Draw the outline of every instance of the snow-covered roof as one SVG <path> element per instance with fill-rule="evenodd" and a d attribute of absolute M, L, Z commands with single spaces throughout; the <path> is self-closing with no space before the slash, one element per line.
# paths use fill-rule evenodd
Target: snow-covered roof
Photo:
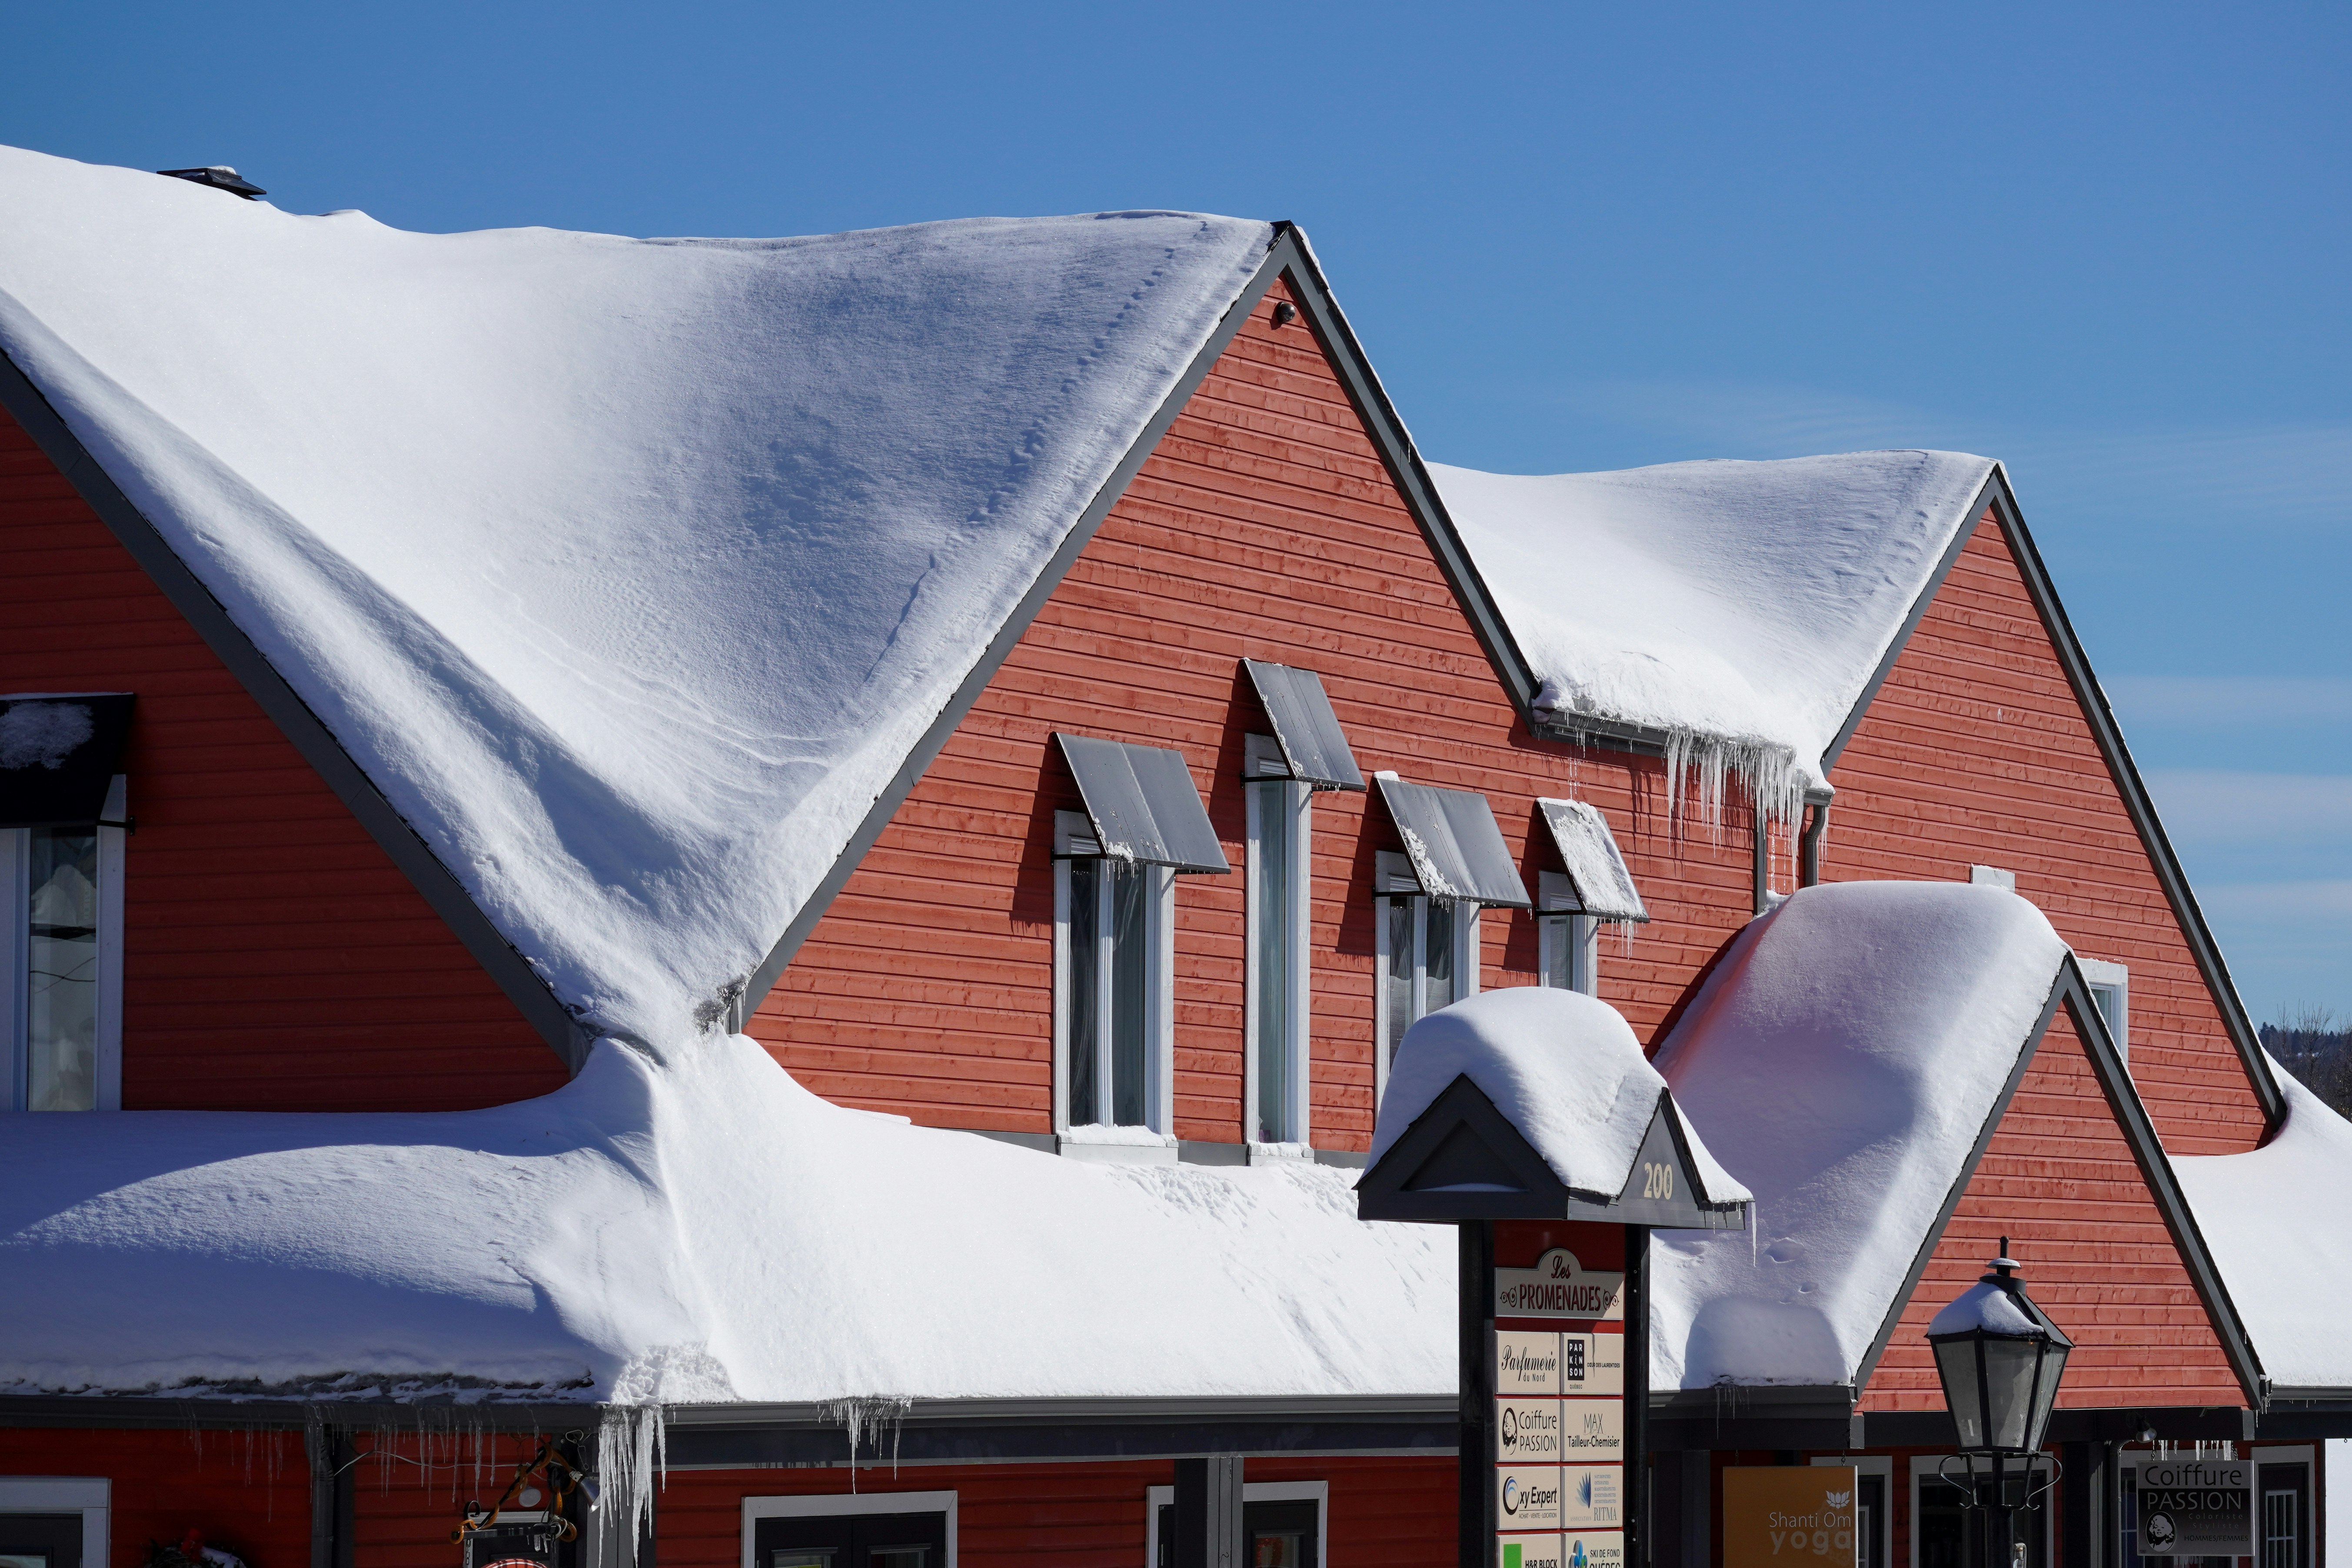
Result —
<path fill-rule="evenodd" d="M 1458 1077 L 1467 1076 L 1528 1141 L 1563 1184 L 1579 1192 L 1612 1199 L 1625 1188 L 1643 1139 L 1658 1111 L 1667 1083 L 1648 1061 L 1625 1018 L 1609 1005 L 1581 994 L 1552 987 L 1517 986 L 1477 994 L 1414 1021 L 1401 1042 L 1381 1098 L 1368 1165 L 1378 1165 L 1384 1153 Z M 1704 1202 L 1718 1205 L 1745 1202 L 1751 1194 L 1707 1150 L 1697 1131 L 1685 1122 L 1685 1132 Z"/>
<path fill-rule="evenodd" d="M 2037 908 L 2002 888 L 1925 882 L 1853 882 L 1807 888 L 1748 926 L 1717 964 L 1656 1058 L 1681 1109 L 1730 1173 L 1755 1192 L 1753 1235 L 1660 1231 L 1653 1250 L 1654 1386 L 1665 1390 L 1733 1384 L 1852 1385 L 1910 1269 L 2040 1019 L 2068 950 Z"/>
<path fill-rule="evenodd" d="M 1430 464 L 1444 504 L 1541 689 L 1537 707 L 1566 724 L 1582 716 L 1678 736 L 1696 761 L 1743 770 L 1766 799 L 1823 785 L 1822 759 L 1866 686 L 1994 468 L 1989 458 L 1954 453 L 1902 449 L 1772 461 L 1707 460 L 1589 474 L 1508 476 Z"/>
<path fill-rule="evenodd" d="M 1291 1162 L 1259 1167 L 1126 1166 L 1067 1160 L 831 1105 L 802 1089 L 751 1040 L 726 1035 L 667 1065 L 608 1047 L 554 1095 L 461 1113 L 311 1115 L 156 1112 L 14 1117 L 0 1163 L 0 1391 L 107 1389 L 391 1397 L 449 1388 L 465 1396 L 647 1402 L 805 1401 L 861 1396 L 1128 1396 L 1445 1394 L 1454 1386 L 1454 1247 L 1441 1228 L 1360 1223 L 1347 1171 Z"/>
<path fill-rule="evenodd" d="M 154 174 L 0 148 L 0 347 L 562 1000 L 599 1030 L 675 1043 L 759 964 L 1235 300 L 1273 239 L 1267 224 L 1170 212 L 961 221 L 799 239 L 638 239 L 530 228 L 439 236 L 396 231 L 356 212 L 307 217 Z"/>
<path fill-rule="evenodd" d="M 2284 1124 L 2262 1148 L 2230 1155 L 2174 1157 L 2173 1167 L 2262 1367 L 2276 1390 L 2352 1391 L 2352 1344 L 2347 1344 L 2342 1324 L 2344 1302 L 2352 1299 L 2352 1226 L 2336 1205 L 2352 1184 L 2352 1124 L 2273 1060 L 2273 1071 L 2288 1102 Z"/>

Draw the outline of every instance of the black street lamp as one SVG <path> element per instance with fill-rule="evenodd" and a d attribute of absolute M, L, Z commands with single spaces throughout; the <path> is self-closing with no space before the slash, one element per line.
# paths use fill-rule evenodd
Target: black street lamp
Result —
<path fill-rule="evenodd" d="M 2011 1568 L 2015 1556 L 2013 1510 L 2007 1502 L 2007 1461 L 2021 1459 L 2022 1480 L 2031 1489 L 2032 1456 L 2039 1455 L 2072 1342 L 2026 1294 L 2003 1236 L 2000 1256 L 1990 1261 L 1990 1272 L 1937 1313 L 1927 1332 L 1947 1403 L 1958 1428 L 1959 1456 L 1966 1459 L 1976 1507 L 1990 1512 L 1986 1554 L 1993 1568 Z M 1990 1499 L 1977 1478 L 1976 1460 L 1990 1459 Z M 2000 1558 L 1993 1558 L 1994 1536 L 2000 1542 Z M 2032 1494 L 2021 1505 L 2032 1508 Z"/>

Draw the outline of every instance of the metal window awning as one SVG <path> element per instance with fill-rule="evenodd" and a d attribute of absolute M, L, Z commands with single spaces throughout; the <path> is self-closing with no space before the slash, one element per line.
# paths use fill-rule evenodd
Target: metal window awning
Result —
<path fill-rule="evenodd" d="M 1260 698 L 1292 779 L 1322 789 L 1364 791 L 1367 786 L 1318 675 L 1313 671 L 1244 658 L 1241 661 Z"/>
<path fill-rule="evenodd" d="M 1180 872 L 1228 873 L 1232 870 L 1182 756 L 1176 751 L 1056 732 L 1054 737 L 1068 763 L 1094 831 L 1095 849 L 1104 857 L 1169 867 Z"/>
<path fill-rule="evenodd" d="M 127 737 L 134 696 L 123 693 L 42 694 L 0 696 L 0 828 L 87 825 L 99 820 Z"/>
<path fill-rule="evenodd" d="M 1571 891 L 1570 900 L 1557 905 L 1547 900 L 1547 910 L 1556 907 L 1606 921 L 1646 923 L 1650 919 L 1604 815 L 1590 802 L 1542 798 L 1538 802 L 1564 864 Z"/>
<path fill-rule="evenodd" d="M 1388 773 L 1376 774 L 1381 795 L 1404 841 L 1407 857 L 1423 892 L 1441 900 L 1525 909 L 1532 904 L 1485 796 L 1476 793 L 1407 783 Z"/>

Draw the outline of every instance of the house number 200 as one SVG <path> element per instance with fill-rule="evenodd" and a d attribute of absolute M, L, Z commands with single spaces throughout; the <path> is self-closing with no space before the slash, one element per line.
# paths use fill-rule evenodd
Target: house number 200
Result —
<path fill-rule="evenodd" d="M 1672 1199 L 1674 1187 L 1674 1168 L 1671 1164 L 1643 1162 L 1643 1196 L 1646 1199 Z"/>

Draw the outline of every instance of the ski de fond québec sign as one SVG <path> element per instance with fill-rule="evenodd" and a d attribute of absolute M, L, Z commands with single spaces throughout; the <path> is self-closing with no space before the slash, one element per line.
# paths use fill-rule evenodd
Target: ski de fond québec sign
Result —
<path fill-rule="evenodd" d="M 1534 1268 L 1496 1268 L 1492 1353 L 1496 1543 L 1496 1568 L 1624 1568 L 1623 1528 L 1624 1391 L 1622 1329 L 1601 1324 L 1622 1324 L 1624 1274 L 1584 1269 L 1572 1251 L 1556 1247 L 1541 1255 Z"/>
<path fill-rule="evenodd" d="M 2142 1557 L 2252 1556 L 2255 1552 L 2252 1512 L 2252 1465 L 2245 1460 L 2143 1459 L 2137 1467 L 2137 1486 L 2138 1547 Z"/>

